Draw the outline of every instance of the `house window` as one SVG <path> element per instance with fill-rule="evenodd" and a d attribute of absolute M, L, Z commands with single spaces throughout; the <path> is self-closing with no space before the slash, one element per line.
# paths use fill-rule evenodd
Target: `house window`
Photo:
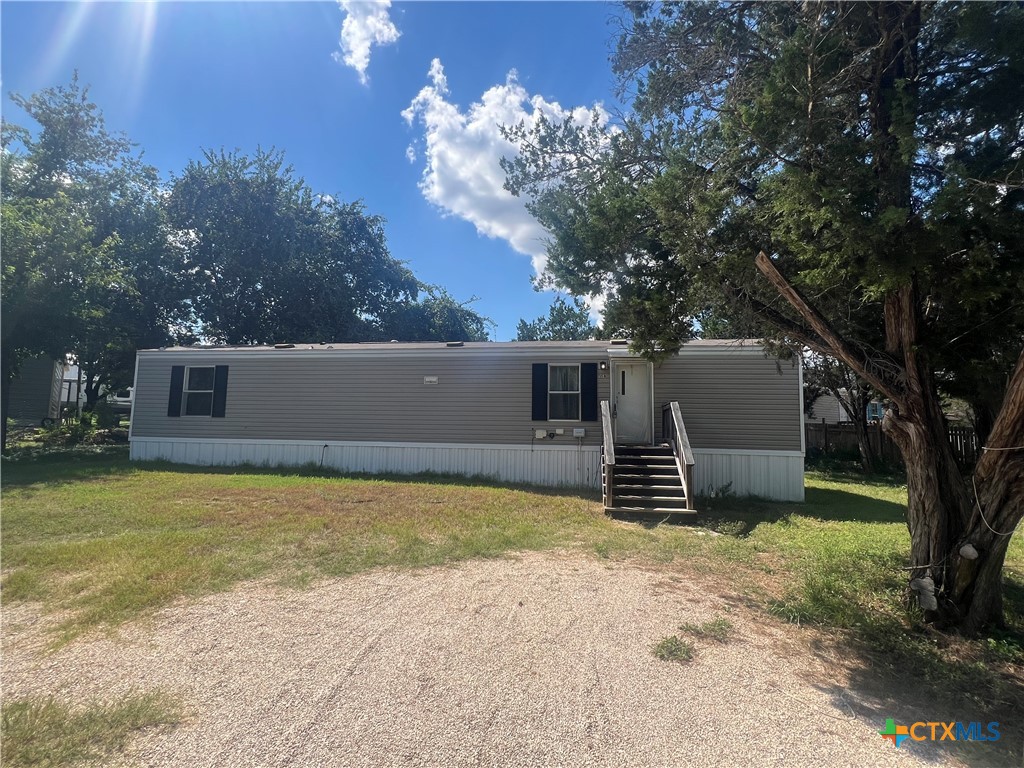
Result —
<path fill-rule="evenodd" d="M 580 365 L 549 365 L 548 370 L 548 420 L 575 421 L 580 421 Z"/>
<path fill-rule="evenodd" d="M 211 416 L 213 407 L 215 376 L 215 367 L 188 367 L 186 370 L 184 391 L 186 416 Z"/>

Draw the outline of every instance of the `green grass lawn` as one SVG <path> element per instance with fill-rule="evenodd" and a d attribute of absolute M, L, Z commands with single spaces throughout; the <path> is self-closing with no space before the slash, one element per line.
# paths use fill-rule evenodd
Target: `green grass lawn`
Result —
<path fill-rule="evenodd" d="M 915 611 L 902 604 L 909 539 L 904 522 L 906 489 L 894 483 L 810 472 L 805 504 L 772 503 L 722 498 L 706 503 L 697 522 L 686 526 L 628 524 L 607 519 L 596 496 L 494 485 L 453 478 L 348 478 L 327 473 L 217 469 L 129 463 L 122 449 L 57 453 L 5 462 L 3 476 L 2 556 L 4 601 L 36 601 L 57 616 L 54 645 L 144 616 L 176 599 L 227 589 L 241 581 L 264 578 L 299 587 L 312 581 L 387 566 L 404 568 L 449 563 L 521 550 L 567 549 L 618 560 L 633 560 L 701 574 L 760 609 L 788 621 L 817 625 L 878 664 L 888 664 L 950 693 L 1019 709 L 1024 702 L 1019 674 L 1024 661 L 1024 542 L 1015 534 L 1006 562 L 1006 601 L 1011 630 L 977 640 L 946 639 L 922 628 Z"/>

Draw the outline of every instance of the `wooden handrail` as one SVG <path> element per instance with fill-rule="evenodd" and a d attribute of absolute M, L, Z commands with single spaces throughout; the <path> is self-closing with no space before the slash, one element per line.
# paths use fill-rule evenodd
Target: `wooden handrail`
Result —
<path fill-rule="evenodd" d="M 615 459 L 614 438 L 610 405 L 608 401 L 601 401 L 600 406 L 603 435 L 603 503 L 606 508 L 614 508 L 613 486 Z"/>
<path fill-rule="evenodd" d="M 612 428 L 612 420 L 609 401 L 601 401 L 600 405 L 603 434 L 603 439 L 605 447 L 605 463 L 611 465 L 615 465 L 614 438 Z"/>
<path fill-rule="evenodd" d="M 695 462 L 692 450 L 681 414 L 681 410 L 678 402 L 674 401 L 670 404 L 674 423 L 677 434 L 681 447 L 682 459 L 686 465 L 693 466 Z"/>
<path fill-rule="evenodd" d="M 693 493 L 695 489 L 693 475 L 694 457 L 682 417 L 679 402 L 674 401 L 664 405 L 662 411 L 662 419 L 663 435 L 671 445 L 686 498 L 686 506 L 688 510 L 693 510 Z"/>

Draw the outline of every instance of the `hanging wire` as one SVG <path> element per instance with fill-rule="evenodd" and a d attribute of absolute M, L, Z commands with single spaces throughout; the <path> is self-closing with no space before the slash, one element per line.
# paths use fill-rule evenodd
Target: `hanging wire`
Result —
<path fill-rule="evenodd" d="M 972 474 L 972 485 L 974 489 L 975 497 L 975 504 L 976 504 L 980 515 L 987 528 L 994 534 L 998 536 L 1009 536 L 1014 533 L 1014 529 L 1012 529 L 1008 532 L 1004 533 L 996 531 L 989 523 L 986 518 L 980 502 L 980 497 L 977 490 L 975 479 Z"/>

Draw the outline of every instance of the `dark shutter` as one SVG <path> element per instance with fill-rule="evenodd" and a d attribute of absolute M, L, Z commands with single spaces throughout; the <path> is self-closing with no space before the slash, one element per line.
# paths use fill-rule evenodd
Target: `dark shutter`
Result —
<path fill-rule="evenodd" d="M 532 367 L 532 421 L 546 421 L 548 417 L 548 365 L 543 363 L 535 363 Z"/>
<path fill-rule="evenodd" d="M 598 367 L 597 363 L 582 363 L 581 368 L 581 421 L 598 421 L 598 414 L 597 375 Z"/>
<path fill-rule="evenodd" d="M 215 378 L 213 394 L 212 417 L 224 417 L 226 409 L 226 400 L 228 373 L 228 366 L 222 365 L 217 365 L 215 371 Z"/>
<path fill-rule="evenodd" d="M 167 413 L 168 417 L 180 417 L 181 413 L 181 405 L 184 382 L 185 366 L 177 366 L 172 366 L 169 396 Z"/>

